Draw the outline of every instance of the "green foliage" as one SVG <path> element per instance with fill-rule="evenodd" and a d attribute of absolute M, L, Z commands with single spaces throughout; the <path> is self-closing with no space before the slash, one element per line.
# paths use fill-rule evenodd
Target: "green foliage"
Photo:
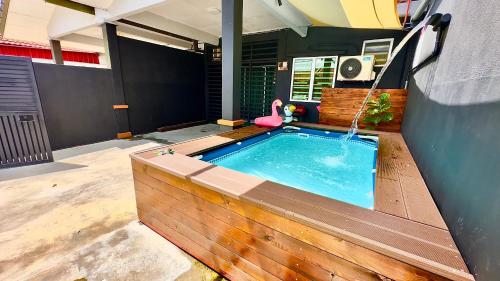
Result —
<path fill-rule="evenodd" d="M 382 93 L 378 99 L 372 99 L 367 103 L 367 107 L 366 114 L 362 121 L 368 124 L 367 129 L 375 129 L 380 123 L 384 122 L 388 122 L 393 120 L 393 115 L 391 112 L 387 112 L 391 107 L 392 105 L 389 99 L 390 95 L 387 93 Z"/>

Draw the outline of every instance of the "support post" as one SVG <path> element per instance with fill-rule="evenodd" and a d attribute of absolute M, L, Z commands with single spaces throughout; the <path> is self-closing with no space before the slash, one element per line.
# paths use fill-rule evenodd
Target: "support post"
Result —
<path fill-rule="evenodd" d="M 62 65 L 64 64 L 61 45 L 59 40 L 50 40 L 50 44 L 52 56 L 52 58 L 55 64 Z"/>
<path fill-rule="evenodd" d="M 117 30 L 116 29 L 116 25 L 106 23 L 102 25 L 103 37 L 107 62 L 111 69 L 113 84 L 113 108 L 115 111 L 115 116 L 117 123 L 117 138 L 126 138 L 131 136 L 129 121 L 125 96 L 123 84 L 120 55 L 119 51 Z"/>
<path fill-rule="evenodd" d="M 243 0 L 222 0 L 222 115 L 223 121 L 230 121 L 228 122 L 219 122 L 219 124 L 226 125 L 237 120 L 241 126 L 240 113 L 240 98 L 242 41 L 242 27 L 243 5 Z M 233 127 L 239 125 L 234 123 Z"/>

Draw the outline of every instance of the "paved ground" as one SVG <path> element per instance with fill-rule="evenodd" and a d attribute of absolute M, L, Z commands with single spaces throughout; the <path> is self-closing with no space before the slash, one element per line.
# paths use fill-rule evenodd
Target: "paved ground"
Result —
<path fill-rule="evenodd" d="M 205 125 L 195 126 L 178 130 L 163 132 L 155 132 L 135 137 L 135 139 L 141 139 L 154 141 L 160 143 L 165 143 L 167 144 L 179 142 L 191 139 L 203 137 L 211 134 L 215 134 L 225 132 L 231 129 L 228 127 L 221 126 L 214 124 L 207 124 Z"/>
<path fill-rule="evenodd" d="M 56 162 L 42 165 L 0 170 L 0 225 L 0 280 L 75 280 L 83 278 L 90 280 L 218 280 L 222 278 L 137 221 L 132 175 L 128 156 L 131 152 L 155 146 L 155 143 L 139 139 L 132 141 L 112 141 L 54 152 Z M 205 125 L 166 133 L 154 133 L 154 138 L 162 137 L 169 142 L 176 142 L 221 131 L 216 125 Z"/>

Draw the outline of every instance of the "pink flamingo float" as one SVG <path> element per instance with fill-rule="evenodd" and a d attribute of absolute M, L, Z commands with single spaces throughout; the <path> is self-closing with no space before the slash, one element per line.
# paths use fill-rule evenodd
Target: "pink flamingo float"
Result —
<path fill-rule="evenodd" d="M 281 126 L 283 121 L 281 117 L 281 116 L 278 115 L 277 109 L 278 105 L 280 107 L 282 106 L 282 102 L 280 99 L 276 99 L 271 105 L 272 109 L 272 114 L 271 116 L 267 116 L 261 117 L 255 119 L 255 124 L 259 126 L 268 127 L 276 127 Z"/>

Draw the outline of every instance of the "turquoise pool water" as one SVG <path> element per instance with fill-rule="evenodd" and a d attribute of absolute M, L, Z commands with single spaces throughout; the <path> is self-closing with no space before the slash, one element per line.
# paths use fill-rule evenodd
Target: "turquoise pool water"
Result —
<path fill-rule="evenodd" d="M 281 133 L 208 161 L 214 164 L 306 191 L 346 202 L 366 208 L 373 208 L 374 202 L 373 192 L 374 188 L 374 167 L 376 151 L 376 145 L 372 143 L 367 143 L 360 141 L 344 141 L 336 137 L 327 137 L 311 134 L 289 133 Z"/>

